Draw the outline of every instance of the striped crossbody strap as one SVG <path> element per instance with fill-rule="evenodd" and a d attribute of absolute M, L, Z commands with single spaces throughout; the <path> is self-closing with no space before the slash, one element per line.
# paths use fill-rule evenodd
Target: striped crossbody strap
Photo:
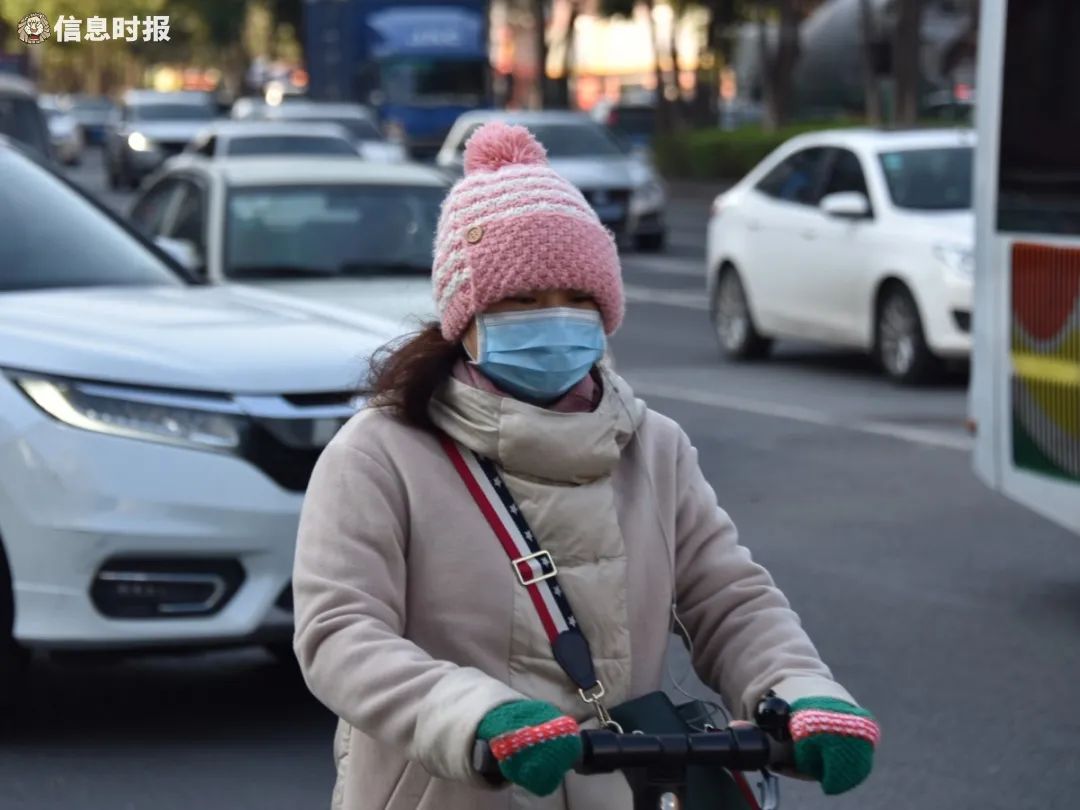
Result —
<path fill-rule="evenodd" d="M 604 687 L 596 676 L 589 645 L 579 626 L 565 592 L 559 584 L 557 563 L 549 552 L 542 548 L 494 463 L 490 460 L 468 449 L 446 436 L 441 436 L 441 443 L 447 455 L 509 558 L 511 567 L 520 585 L 525 588 L 551 644 L 554 657 L 577 688 L 582 699 L 593 706 L 601 722 L 610 725 L 612 721 L 601 701 L 604 696 Z"/>

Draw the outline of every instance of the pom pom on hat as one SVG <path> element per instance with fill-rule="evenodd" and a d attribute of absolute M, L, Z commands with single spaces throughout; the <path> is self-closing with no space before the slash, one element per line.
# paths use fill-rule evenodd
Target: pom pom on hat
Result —
<path fill-rule="evenodd" d="M 466 173 L 494 171 L 509 165 L 547 165 L 546 150 L 525 127 L 518 125 L 509 125 L 497 120 L 483 125 L 470 137 L 465 146 L 464 165 Z"/>

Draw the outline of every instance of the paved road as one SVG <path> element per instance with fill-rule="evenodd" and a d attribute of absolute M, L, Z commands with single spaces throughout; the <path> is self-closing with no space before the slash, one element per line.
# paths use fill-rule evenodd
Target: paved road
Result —
<path fill-rule="evenodd" d="M 614 343 L 620 369 L 654 406 L 680 420 L 697 446 L 707 475 L 759 560 L 772 570 L 840 679 L 881 717 L 885 732 L 877 771 L 864 790 L 826 803 L 814 785 L 785 784 L 785 808 L 891 810 L 949 807 L 961 810 L 1075 810 L 1080 789 L 1080 691 L 1074 687 L 1080 661 L 1080 542 L 989 492 L 972 478 L 962 425 L 965 412 L 963 377 L 911 392 L 887 385 L 861 357 L 799 345 L 781 346 L 775 360 L 751 367 L 719 362 L 700 295 L 706 199 L 690 196 L 672 202 L 672 251 L 661 257 L 627 256 L 626 274 L 631 296 L 627 325 Z M 25 712 L 33 721 L 0 750 L 0 808 L 64 809 L 325 808 L 330 787 L 330 720 L 290 674 L 252 652 L 96 666 L 85 662 L 41 666 Z M 102 181 L 90 165 L 75 174 L 98 191 Z"/>

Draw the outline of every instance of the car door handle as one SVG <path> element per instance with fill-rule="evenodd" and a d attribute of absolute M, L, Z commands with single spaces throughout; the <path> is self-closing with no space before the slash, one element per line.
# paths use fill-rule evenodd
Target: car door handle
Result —
<path fill-rule="evenodd" d="M 747 229 L 751 231 L 761 231 L 761 223 L 757 220 L 752 219 L 747 221 Z"/>
<path fill-rule="evenodd" d="M 817 232 L 813 230 L 803 230 L 801 233 L 802 238 L 806 240 L 815 240 L 817 237 Z"/>

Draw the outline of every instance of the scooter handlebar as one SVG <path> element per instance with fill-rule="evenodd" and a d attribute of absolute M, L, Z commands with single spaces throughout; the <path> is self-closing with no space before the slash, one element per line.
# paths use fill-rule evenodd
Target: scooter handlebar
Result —
<path fill-rule="evenodd" d="M 685 734 L 622 734 L 607 730 L 585 730 L 581 732 L 582 754 L 573 769 L 580 774 L 608 773 L 622 769 L 704 765 L 709 765 L 737 771 L 761 770 L 769 766 L 781 766 L 789 762 L 788 747 L 778 743 L 759 727 L 746 723 L 715 731 Z M 487 742 L 478 740 L 474 746 L 473 759 L 474 768 L 490 782 L 498 784 L 504 781 L 497 762 Z"/>

